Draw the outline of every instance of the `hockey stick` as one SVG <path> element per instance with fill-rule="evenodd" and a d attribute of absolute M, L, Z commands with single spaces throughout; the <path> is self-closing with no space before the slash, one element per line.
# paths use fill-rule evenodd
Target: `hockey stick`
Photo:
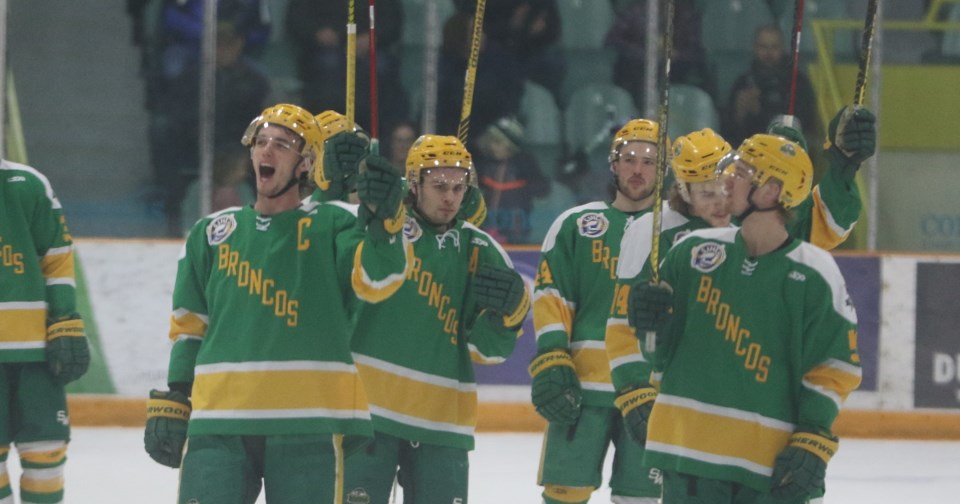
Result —
<path fill-rule="evenodd" d="M 377 73 L 376 38 L 375 21 L 375 0 L 368 0 L 369 14 L 369 45 L 370 99 L 370 112 L 371 152 L 377 154 L 378 149 L 377 142 L 379 137 L 378 130 L 378 106 Z"/>
<path fill-rule="evenodd" d="M 486 0 L 477 0 L 469 58 L 465 78 L 464 90 L 461 113 L 457 136 L 460 141 L 466 146 L 467 141 L 477 68 L 482 32 L 483 20 L 485 9 Z"/>
<path fill-rule="evenodd" d="M 794 25 L 792 37 L 792 71 L 790 93 L 787 115 L 791 117 L 795 115 L 795 107 L 797 91 L 798 74 L 800 54 L 800 49 L 801 35 L 804 11 L 804 0 L 796 0 L 795 4 L 794 21 Z"/>
<path fill-rule="evenodd" d="M 854 106 L 863 106 L 869 59 L 870 59 L 876 25 L 878 0 L 870 0 L 868 4 L 864 28 L 861 41 L 861 47 L 858 73 L 854 95 Z"/>
<path fill-rule="evenodd" d="M 660 281 L 659 260 L 659 251 L 661 234 L 662 198 L 662 191 L 669 160 L 667 128 L 669 108 L 670 69 L 672 49 L 674 4 L 674 0 L 661 0 L 667 7 L 663 10 L 665 27 L 662 39 L 662 51 L 663 69 L 659 77 L 660 97 L 658 116 L 657 162 L 656 167 L 654 197 L 652 212 L 652 235 L 650 255 L 651 269 L 651 282 L 658 285 Z M 644 345 L 647 351 L 651 352 L 655 351 L 656 331 L 647 331 Z"/>
<path fill-rule="evenodd" d="M 355 84 L 356 62 L 356 34 L 357 28 L 355 20 L 355 4 L 354 0 L 349 0 L 348 9 L 346 58 L 346 100 L 345 109 L 349 124 L 355 124 Z"/>

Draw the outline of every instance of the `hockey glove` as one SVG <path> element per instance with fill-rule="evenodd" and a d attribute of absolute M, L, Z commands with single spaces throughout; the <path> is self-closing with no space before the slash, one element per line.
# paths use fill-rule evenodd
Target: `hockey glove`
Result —
<path fill-rule="evenodd" d="M 84 329 L 84 322 L 76 312 L 58 320 L 48 323 L 45 352 L 48 368 L 58 383 L 64 385 L 81 377 L 87 371 L 90 361 L 90 351 Z"/>
<path fill-rule="evenodd" d="M 825 154 L 831 169 L 840 170 L 841 177 L 852 182 L 861 163 L 872 156 L 876 149 L 876 131 L 875 124 L 876 120 L 874 114 L 865 108 L 858 106 L 843 108 L 829 123 L 828 136 L 824 145 Z"/>
<path fill-rule="evenodd" d="M 456 218 L 464 220 L 480 228 L 485 221 L 487 216 L 487 209 L 484 197 L 481 190 L 477 187 L 471 185 L 468 187 Z"/>
<path fill-rule="evenodd" d="M 540 353 L 534 359 L 528 369 L 532 379 L 532 402 L 539 414 L 550 423 L 574 424 L 579 416 L 582 395 L 580 385 L 571 356 L 565 350 L 551 349 Z"/>
<path fill-rule="evenodd" d="M 383 157 L 376 155 L 369 155 L 360 163 L 357 181 L 357 190 L 360 201 L 358 212 L 358 223 L 361 227 L 366 228 L 371 237 L 378 240 L 386 240 L 400 232 L 403 226 L 405 218 L 405 210 L 402 201 L 402 178 L 400 173 Z"/>
<path fill-rule="evenodd" d="M 828 434 L 818 434 L 801 428 L 792 434 L 785 449 L 777 457 L 774 463 L 771 494 L 775 497 L 783 499 L 822 495 L 825 488 L 824 482 L 827 464 L 838 448 L 838 439 Z"/>
<path fill-rule="evenodd" d="M 617 396 L 614 403 L 623 416 L 624 427 L 630 438 L 641 445 L 645 443 L 648 421 L 658 392 L 649 383 L 637 388 L 628 390 Z"/>
<path fill-rule="evenodd" d="M 666 283 L 654 284 L 645 281 L 641 281 L 633 285 L 628 296 L 628 308 L 627 312 L 629 324 L 636 329 L 638 336 L 641 332 L 662 330 L 672 317 L 672 290 Z"/>
<path fill-rule="evenodd" d="M 324 192 L 328 200 L 345 200 L 351 191 L 356 190 L 356 181 L 360 162 L 368 153 L 368 141 L 365 136 L 353 132 L 345 131 L 336 134 L 324 142 L 323 156 L 320 165 L 314 174 L 316 184 L 320 190 Z"/>
<path fill-rule="evenodd" d="M 518 328 L 523 322 L 530 308 L 530 298 L 527 294 L 522 277 L 514 270 L 485 264 L 481 264 L 476 271 L 471 286 L 478 308 L 486 310 L 500 320 L 503 327 L 510 329 Z"/>
<path fill-rule="evenodd" d="M 784 115 L 777 115 L 767 127 L 767 133 L 783 137 L 800 145 L 803 150 L 808 152 L 808 146 L 805 138 L 802 132 L 802 127 L 798 118 L 794 116 Z"/>
<path fill-rule="evenodd" d="M 173 468 L 179 468 L 181 463 L 182 455 L 187 436 L 187 427 L 191 412 L 191 404 L 186 395 L 178 391 L 165 391 L 151 390 L 149 399 L 147 403 L 147 420 L 145 429 L 144 440 L 145 449 L 152 459 L 161 464 Z"/>

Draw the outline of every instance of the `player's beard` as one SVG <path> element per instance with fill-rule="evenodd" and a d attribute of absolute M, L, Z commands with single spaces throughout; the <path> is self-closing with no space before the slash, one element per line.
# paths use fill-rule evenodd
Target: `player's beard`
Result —
<path fill-rule="evenodd" d="M 619 176 L 615 176 L 615 182 L 617 191 L 629 200 L 635 202 L 640 202 L 650 197 L 654 192 L 655 188 L 655 184 L 649 184 L 640 188 L 638 196 L 632 195 L 629 186 L 629 178 L 627 184 L 622 184 Z"/>

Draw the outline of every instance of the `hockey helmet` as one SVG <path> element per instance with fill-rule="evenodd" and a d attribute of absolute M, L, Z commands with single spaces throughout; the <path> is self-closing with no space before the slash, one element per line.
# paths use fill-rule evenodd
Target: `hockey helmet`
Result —
<path fill-rule="evenodd" d="M 787 209 L 796 207 L 808 197 L 812 189 L 813 169 L 809 156 L 797 143 L 778 136 L 767 134 L 757 134 L 743 141 L 737 152 L 737 158 L 754 168 L 753 183 L 759 187 L 772 178 L 779 180 L 783 184 L 778 202 Z"/>
<path fill-rule="evenodd" d="M 243 135 L 241 141 L 244 146 L 252 146 L 255 136 L 264 125 L 271 124 L 285 127 L 304 140 L 299 154 L 304 157 L 317 158 L 322 144 L 320 129 L 313 116 L 306 110 L 296 105 L 288 104 L 277 104 L 263 110 L 260 115 L 253 119 Z"/>
<path fill-rule="evenodd" d="M 461 168 L 467 171 L 470 185 L 476 186 L 476 175 L 471 155 L 457 137 L 425 134 L 419 137 L 410 148 L 406 160 L 406 180 L 411 185 L 417 185 L 421 182 L 422 172 L 431 168 L 446 167 Z"/>
<path fill-rule="evenodd" d="M 655 145 L 658 143 L 659 127 L 658 123 L 645 119 L 635 119 L 626 123 L 616 134 L 612 142 L 608 160 L 611 163 L 619 159 L 622 146 L 633 141 L 641 141 L 651 143 Z M 669 139 L 667 139 L 667 144 L 669 148 Z"/>
<path fill-rule="evenodd" d="M 326 180 L 323 168 L 324 145 L 326 141 L 337 134 L 345 131 L 356 132 L 362 132 L 361 128 L 355 124 L 351 125 L 348 117 L 333 110 L 326 110 L 315 116 L 315 119 L 319 128 L 319 145 L 317 155 L 310 176 L 321 190 L 327 190 L 330 184 L 330 180 Z"/>

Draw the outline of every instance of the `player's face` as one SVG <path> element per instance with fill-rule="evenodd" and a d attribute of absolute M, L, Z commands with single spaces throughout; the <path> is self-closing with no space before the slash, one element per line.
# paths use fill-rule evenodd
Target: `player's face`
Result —
<path fill-rule="evenodd" d="M 708 222 L 713 227 L 725 227 L 729 225 L 730 221 L 730 215 L 727 210 L 726 198 L 721 181 L 707 181 L 705 182 L 698 182 L 689 184 L 689 192 L 691 203 L 692 213 Z"/>
<path fill-rule="evenodd" d="M 729 214 L 739 216 L 749 208 L 749 197 L 755 170 L 752 166 L 738 159 L 737 159 L 732 166 L 729 166 L 722 177 L 724 191 L 726 194 L 726 209 Z"/>
<path fill-rule="evenodd" d="M 446 225 L 451 223 L 455 218 L 461 206 L 468 184 L 468 174 L 466 170 L 459 168 L 442 167 L 424 171 L 417 193 L 417 204 L 419 213 L 430 223 L 436 225 Z"/>
<path fill-rule="evenodd" d="M 616 178 L 619 191 L 632 201 L 639 201 L 649 197 L 654 193 L 655 182 L 657 151 L 657 146 L 649 142 L 633 141 L 621 146 L 619 158 L 611 164 Z"/>
<path fill-rule="evenodd" d="M 304 170 L 301 156 L 299 152 L 302 139 L 285 127 L 268 124 L 261 128 L 253 140 L 251 151 L 251 158 L 256 176 L 256 184 L 258 194 L 271 197 L 280 194 L 288 184 L 292 177 L 296 177 Z"/>

